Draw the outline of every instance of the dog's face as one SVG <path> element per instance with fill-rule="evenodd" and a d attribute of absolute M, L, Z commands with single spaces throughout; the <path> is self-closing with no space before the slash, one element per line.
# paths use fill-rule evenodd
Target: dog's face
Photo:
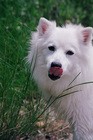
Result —
<path fill-rule="evenodd" d="M 74 74 L 79 74 L 77 73 L 81 72 L 81 65 L 85 65 L 86 63 L 86 54 L 89 49 L 88 49 L 91 45 L 91 38 L 92 30 L 90 27 L 86 28 L 83 27 L 79 25 L 80 26 L 69 24 L 71 25 L 65 25 L 67 26 L 62 28 L 60 27 L 56 27 L 56 23 L 52 22 L 49 21 L 43 18 L 41 18 L 38 27 L 37 36 L 35 40 L 33 36 L 32 42 L 33 41 L 34 43 L 32 44 L 37 44 L 38 54 L 37 58 L 38 58 L 37 62 L 39 67 L 37 69 L 40 67 L 45 69 L 45 73 L 46 72 L 48 77 L 52 80 L 57 80 L 61 78 L 63 76 L 70 76 Z"/>
<path fill-rule="evenodd" d="M 46 41 L 44 41 L 42 52 L 43 58 L 45 60 L 44 64 L 45 62 L 47 70 L 48 71 L 48 75 L 51 80 L 56 80 L 60 78 L 64 75 L 71 75 L 72 70 L 74 72 L 78 66 L 79 61 L 78 56 L 79 55 L 80 55 L 79 45 L 78 42 L 77 38 L 75 38 L 74 34 L 68 32 L 68 30 L 60 28 L 55 29 L 52 33 L 52 35 L 50 35 Z"/>

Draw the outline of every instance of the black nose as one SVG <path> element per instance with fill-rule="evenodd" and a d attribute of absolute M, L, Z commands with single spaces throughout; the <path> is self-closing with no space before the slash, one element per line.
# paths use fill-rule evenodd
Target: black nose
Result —
<path fill-rule="evenodd" d="M 51 65 L 51 67 L 60 67 L 61 69 L 62 65 L 60 63 L 56 62 L 52 62 Z"/>

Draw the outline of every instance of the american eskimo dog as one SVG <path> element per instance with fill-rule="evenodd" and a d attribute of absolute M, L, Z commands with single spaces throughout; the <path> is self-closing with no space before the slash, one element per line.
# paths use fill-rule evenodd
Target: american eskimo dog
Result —
<path fill-rule="evenodd" d="M 64 116 L 69 122 L 73 131 L 73 140 L 93 140 L 93 83 L 92 85 L 93 77 L 93 58 L 92 35 L 92 28 L 90 27 L 86 27 L 86 28 L 80 25 L 77 25 L 69 24 L 62 27 L 57 27 L 55 22 L 50 21 L 44 18 L 40 18 L 39 24 L 37 28 L 37 31 L 32 33 L 31 45 L 30 50 L 28 56 L 28 61 L 31 65 L 31 71 L 33 72 L 33 76 L 39 88 L 41 89 L 46 100 L 51 101 L 49 100 L 52 96 L 52 103 L 56 110 L 60 115 L 64 114 Z"/>

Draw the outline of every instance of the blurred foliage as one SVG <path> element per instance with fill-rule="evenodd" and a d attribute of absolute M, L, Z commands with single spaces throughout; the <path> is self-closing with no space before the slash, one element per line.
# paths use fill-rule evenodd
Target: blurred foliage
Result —
<path fill-rule="evenodd" d="M 22 21 L 22 23 L 27 23 L 31 24 L 32 29 L 38 21 L 41 16 L 45 17 L 45 18 L 53 20 L 56 20 L 58 24 L 63 24 L 66 20 L 70 20 L 72 22 L 77 23 L 81 23 L 87 26 L 89 25 L 92 26 L 93 16 L 92 12 L 93 10 L 93 1 L 91 0 L 74 0 L 57 0 L 59 1 L 53 0 L 19 0 L 13 1 L 15 0 L 0 0 L 0 19 L 4 20 L 3 21 L 3 23 L 8 24 L 12 22 L 14 22 L 15 18 Z M 7 19 L 9 20 L 6 20 Z"/>

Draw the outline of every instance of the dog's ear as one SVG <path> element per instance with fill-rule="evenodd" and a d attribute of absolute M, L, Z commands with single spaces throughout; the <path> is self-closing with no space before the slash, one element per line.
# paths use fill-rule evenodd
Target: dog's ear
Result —
<path fill-rule="evenodd" d="M 50 27 L 53 29 L 55 26 L 56 28 L 56 23 L 54 22 L 52 22 L 42 17 L 43 18 L 40 18 L 39 24 L 37 29 L 39 33 L 40 37 L 41 36 L 47 32 Z"/>
<path fill-rule="evenodd" d="M 85 27 L 87 28 L 83 28 L 81 32 L 82 34 L 82 40 L 84 44 L 88 44 L 92 39 L 92 34 L 93 30 L 92 27 Z"/>

